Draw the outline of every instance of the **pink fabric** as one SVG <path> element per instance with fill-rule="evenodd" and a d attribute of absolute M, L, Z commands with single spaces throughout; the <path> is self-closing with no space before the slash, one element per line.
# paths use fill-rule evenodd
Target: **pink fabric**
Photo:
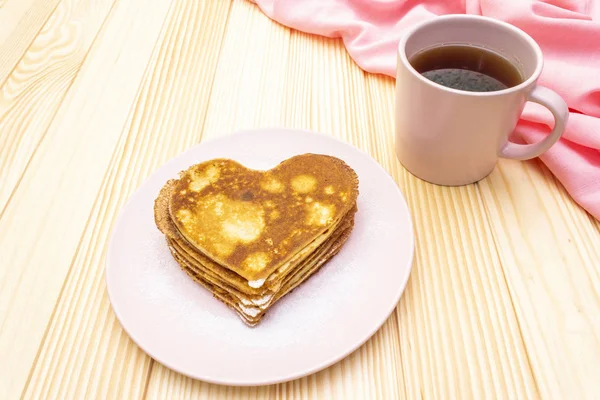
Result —
<path fill-rule="evenodd" d="M 563 138 L 546 153 L 540 157 L 578 203 L 596 218 L 600 220 L 600 0 L 328 0 L 254 0 L 266 15 L 282 24 L 298 30 L 328 37 L 341 37 L 350 55 L 360 67 L 367 71 L 395 76 L 396 46 L 403 31 L 417 22 L 445 14 L 478 14 L 506 21 L 524 30 L 538 42 L 544 54 L 545 64 L 539 83 L 554 90 L 565 99 L 571 110 L 569 123 Z M 548 133 L 553 123 L 550 113 L 541 107 L 529 102 L 514 135 L 527 142 L 537 142 Z"/>

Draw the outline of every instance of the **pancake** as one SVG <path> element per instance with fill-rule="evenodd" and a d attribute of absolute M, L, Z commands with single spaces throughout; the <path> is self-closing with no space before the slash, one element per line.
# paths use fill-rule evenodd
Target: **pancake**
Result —
<path fill-rule="evenodd" d="M 195 265 L 199 265 L 209 273 L 213 274 L 228 282 L 237 289 L 249 295 L 260 295 L 266 289 L 275 290 L 290 272 L 297 263 L 315 252 L 336 234 L 337 230 L 350 224 L 356 209 L 352 209 L 336 227 L 330 236 L 323 235 L 315 240 L 307 247 L 309 251 L 306 248 L 296 254 L 287 262 L 269 276 L 264 285 L 258 288 L 251 287 L 244 278 L 225 268 L 217 264 L 201 253 L 194 250 L 185 240 L 175 235 L 171 235 L 169 240 L 171 244 L 176 246 L 179 252 L 187 258 L 189 262 Z"/>
<path fill-rule="evenodd" d="M 195 165 L 184 171 L 173 185 L 169 202 L 169 214 L 178 231 L 187 242 L 214 261 L 243 277 L 253 286 L 260 286 L 272 272 L 278 269 L 294 255 L 338 222 L 355 205 L 358 192 L 358 179 L 353 170 L 339 159 L 325 155 L 306 154 L 287 159 L 269 171 L 251 170 L 232 160 L 224 159 L 215 159 Z"/>
<path fill-rule="evenodd" d="M 182 269 L 194 280 L 210 291 L 214 297 L 220 300 L 235 311 L 246 324 L 252 327 L 257 325 L 264 316 L 270 307 L 283 297 L 291 292 L 315 273 L 330 259 L 338 253 L 344 243 L 350 235 L 351 228 L 347 228 L 336 240 L 320 258 L 308 268 L 295 275 L 286 283 L 282 289 L 277 292 L 269 303 L 264 306 L 250 306 L 235 298 L 232 293 L 225 290 L 206 279 L 201 274 L 197 274 L 193 269 L 187 269 L 187 261 L 181 259 L 177 253 L 173 254 L 174 258 L 177 259 Z"/>
<path fill-rule="evenodd" d="M 320 245 L 318 249 L 303 261 L 293 272 L 288 274 L 280 280 L 276 289 L 269 289 L 264 285 L 261 291 L 251 295 L 239 290 L 228 281 L 222 277 L 205 268 L 194 256 L 183 251 L 177 241 L 172 240 L 168 240 L 170 249 L 172 253 L 176 253 L 180 260 L 185 261 L 187 272 L 200 276 L 205 280 L 232 294 L 240 303 L 246 306 L 264 306 L 269 305 L 277 292 L 289 282 L 323 258 L 338 241 L 352 226 L 352 221 L 346 221 L 335 234 L 330 237 L 326 242 Z"/>
<path fill-rule="evenodd" d="M 269 171 L 251 170 L 232 160 L 214 159 L 195 165 L 180 173 L 179 178 L 167 181 L 155 201 L 154 214 L 156 226 L 166 237 L 167 245 L 174 259 L 190 277 L 235 311 L 247 325 L 256 326 L 270 307 L 315 273 L 340 251 L 353 229 L 358 193 L 358 178 L 352 169 L 341 160 L 334 157 L 314 154 L 305 154 L 288 159 Z"/>
<path fill-rule="evenodd" d="M 264 292 L 264 288 L 274 290 L 280 282 L 292 269 L 292 262 L 286 263 L 278 270 L 271 274 L 264 285 L 258 288 L 251 287 L 245 279 L 232 271 L 216 263 L 205 255 L 195 249 L 179 234 L 168 213 L 168 194 L 172 187 L 172 183 L 168 182 L 163 188 L 155 204 L 155 216 L 156 224 L 161 232 L 165 233 L 170 245 L 176 245 L 180 253 L 186 258 L 193 264 L 200 264 L 205 269 L 219 276 L 225 281 L 235 288 L 249 295 L 260 295 Z M 346 215 L 340 223 L 332 228 L 332 234 L 335 234 L 335 229 L 343 224 L 350 224 L 356 211 L 356 207 L 353 207 Z M 315 244 L 322 244 L 328 237 L 322 236 L 314 240 Z M 291 261 L 307 254 L 305 249 L 297 253 Z M 194 259 L 194 261 L 190 261 L 190 257 Z"/>

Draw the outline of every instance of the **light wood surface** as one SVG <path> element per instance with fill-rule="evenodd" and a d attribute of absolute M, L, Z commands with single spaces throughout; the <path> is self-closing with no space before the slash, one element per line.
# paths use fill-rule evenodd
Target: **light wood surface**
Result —
<path fill-rule="evenodd" d="M 498 399 L 596 399 L 600 391 L 600 224 L 578 207 L 540 161 L 519 162 L 501 161 L 495 171 L 481 183 L 458 188 L 443 188 L 424 183 L 407 173 L 396 161 L 393 150 L 393 79 L 364 73 L 350 59 L 340 41 L 295 32 L 268 19 L 250 1 L 119 0 L 0 0 L 0 399 L 192 399 L 418 399 L 481 398 Z M 269 387 L 239 388 L 213 385 L 183 377 L 149 358 L 124 334 L 109 305 L 103 276 L 106 247 L 116 215 L 128 197 L 154 169 L 195 143 L 244 128 L 269 126 L 308 128 L 331 134 L 367 151 L 393 176 L 409 202 L 417 233 L 416 256 L 410 282 L 395 312 L 371 340 L 343 361 L 306 378 Z"/>

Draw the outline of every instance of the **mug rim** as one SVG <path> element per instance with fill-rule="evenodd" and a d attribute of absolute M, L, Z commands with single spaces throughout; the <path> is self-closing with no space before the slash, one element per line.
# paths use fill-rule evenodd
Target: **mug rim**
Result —
<path fill-rule="evenodd" d="M 528 34 L 516 26 L 500 20 L 484 16 L 472 14 L 451 14 L 431 18 L 425 21 L 420 22 L 410 29 L 402 36 L 398 45 L 398 56 L 406 68 L 423 83 L 433 88 L 459 95 L 478 97 L 487 97 L 503 95 L 520 91 L 534 84 L 538 79 L 543 68 L 543 55 L 539 44 Z M 519 35 L 530 45 L 534 52 L 536 57 L 536 64 L 534 72 L 526 79 L 518 85 L 509 88 L 488 92 L 475 92 L 451 88 L 433 82 L 426 78 L 417 71 L 408 60 L 405 50 L 407 41 L 416 33 L 421 30 L 430 25 L 446 21 L 447 20 L 458 20 L 471 21 L 478 20 L 487 22 L 511 31 Z"/>

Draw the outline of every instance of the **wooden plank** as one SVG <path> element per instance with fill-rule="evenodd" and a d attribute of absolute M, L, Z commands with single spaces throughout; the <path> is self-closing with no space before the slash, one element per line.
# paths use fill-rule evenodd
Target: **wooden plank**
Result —
<path fill-rule="evenodd" d="M 64 0 L 59 5 L 0 90 L 0 179 L 3 183 L 0 187 L 0 214 L 23 174 L 28 163 L 47 130 L 64 97 L 74 80 L 104 20 L 115 0 L 101 0 L 92 4 L 85 0 Z"/>
<path fill-rule="evenodd" d="M 45 396 L 52 398 L 86 398 L 90 397 L 135 399 L 142 398 L 153 361 L 134 344 L 124 332 L 115 317 L 106 295 L 104 277 L 104 257 L 112 226 L 117 214 L 135 188 L 158 166 L 200 139 L 205 115 L 229 9 L 228 2 L 193 2 L 178 0 L 173 4 L 146 73 L 128 121 L 115 150 L 93 209 L 79 248 L 33 372 L 25 397 L 35 399 Z"/>
<path fill-rule="evenodd" d="M 600 236 L 586 213 L 574 203 L 546 168 L 538 161 L 521 162 L 502 160 L 499 167 L 480 186 L 494 234 L 496 247 L 501 255 L 502 264 L 533 370 L 542 395 L 546 398 L 597 398 L 600 354 Z"/>
<path fill-rule="evenodd" d="M 286 80 L 286 70 L 289 47 L 289 29 L 276 25 L 260 12 L 258 7 L 246 0 L 235 0 L 232 6 L 216 74 L 210 98 L 210 104 L 204 126 L 204 138 L 209 139 L 230 133 L 235 130 L 261 126 L 270 126 L 280 123 Z"/>
<path fill-rule="evenodd" d="M 217 137 L 235 130 L 264 126 L 281 126 L 305 128 L 323 131 L 348 140 L 368 150 L 373 150 L 361 134 L 369 128 L 369 118 L 366 112 L 367 96 L 363 73 L 349 58 L 340 42 L 294 32 L 291 36 L 289 30 L 268 20 L 256 7 L 245 2 L 234 2 L 206 119 L 205 134 L 207 138 Z M 336 398 L 353 399 L 376 398 L 397 399 L 403 392 L 397 322 L 394 314 L 380 331 L 366 344 L 346 359 L 319 373 L 284 384 L 254 388 L 235 388 L 208 384 L 181 376 L 158 364 L 154 364 L 147 395 L 149 399 L 172 398 L 240 399 L 244 398 L 284 398 L 289 399 L 312 398 L 327 399 Z"/>
<path fill-rule="evenodd" d="M 139 0 L 135 1 L 119 1 L 112 11 L 105 28 L 100 34 L 41 144 L 32 158 L 19 186 L 13 195 L 0 220 L 0 352 L 3 361 L 0 365 L 0 393 L 7 393 L 6 398 L 16 398 L 22 390 L 78 247 L 92 208 L 126 120 L 170 3 L 162 0 Z"/>
<path fill-rule="evenodd" d="M 32 42 L 38 35 L 40 31 L 61 0 L 0 0 L 0 87 L 4 83 L 7 77 L 30 46 Z"/>

